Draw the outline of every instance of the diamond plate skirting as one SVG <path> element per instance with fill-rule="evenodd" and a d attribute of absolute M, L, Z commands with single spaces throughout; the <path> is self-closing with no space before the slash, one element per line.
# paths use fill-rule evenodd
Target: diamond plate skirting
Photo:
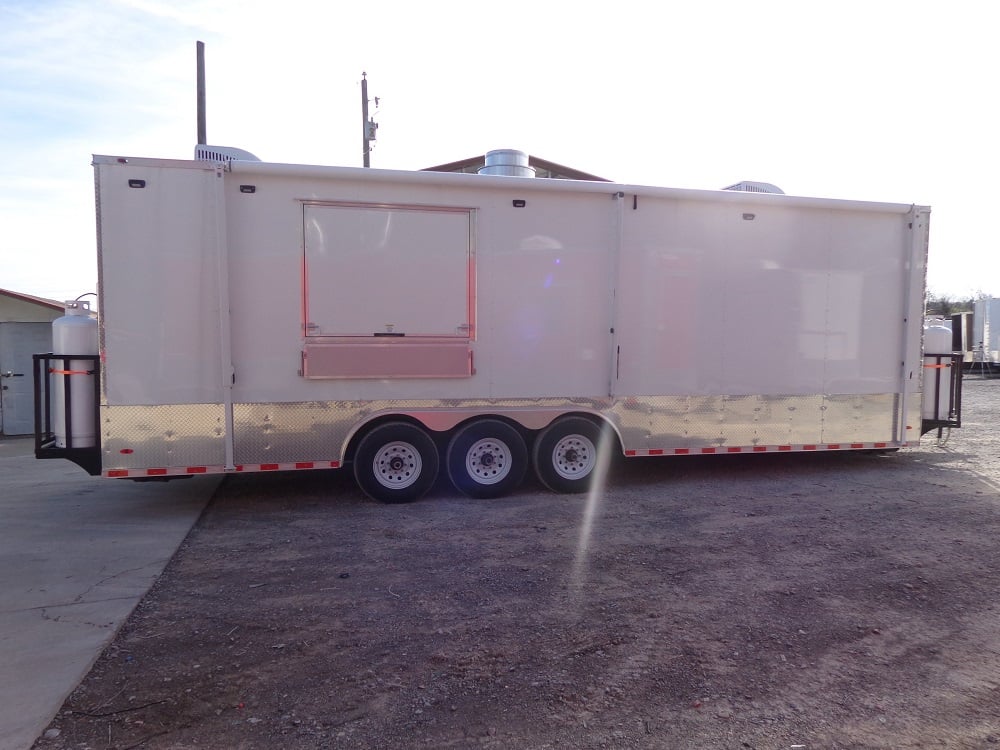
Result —
<path fill-rule="evenodd" d="M 916 430 L 901 437 L 893 433 L 900 402 L 898 394 L 830 396 L 669 396 L 610 399 L 570 399 L 443 401 L 314 402 L 233 405 L 235 464 L 262 464 L 308 461 L 340 461 L 351 434 L 371 419 L 388 414 L 406 414 L 437 430 L 446 430 L 468 418 L 482 414 L 503 415 L 535 430 L 569 411 L 603 414 L 618 431 L 625 451 L 672 451 L 711 448 L 867 443 L 899 443 L 917 440 Z M 102 406 L 103 469 L 130 469 L 154 466 L 224 465 L 225 461 L 225 413 L 221 403 L 161 406 Z M 919 425 L 919 395 L 915 395 L 910 406 L 909 423 Z"/>
<path fill-rule="evenodd" d="M 138 406 L 101 406 L 103 465 L 105 470 L 157 467 L 169 467 L 225 463 L 225 418 L 223 404 L 188 404 L 182 405 Z"/>
<path fill-rule="evenodd" d="M 708 447 L 734 447 L 875 442 L 894 441 L 893 427 L 898 409 L 898 396 L 894 394 L 848 396 L 796 396 L 784 397 L 762 396 L 668 397 L 628 398 L 618 402 L 614 409 L 625 450 L 657 450 L 698 449 Z"/>
<path fill-rule="evenodd" d="M 234 460 L 240 464 L 320 460 L 339 460 L 341 451 L 351 430 L 370 410 L 353 403 L 325 402 L 305 402 L 301 403 L 234 404 Z"/>

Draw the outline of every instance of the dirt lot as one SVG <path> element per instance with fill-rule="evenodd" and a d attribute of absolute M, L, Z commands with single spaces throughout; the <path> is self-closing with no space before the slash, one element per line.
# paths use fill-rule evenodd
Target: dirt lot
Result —
<path fill-rule="evenodd" d="M 628 460 L 616 465 L 600 498 L 549 495 L 530 481 L 516 496 L 494 501 L 470 500 L 444 486 L 412 506 L 384 506 L 364 498 L 344 472 L 229 477 L 167 570 L 60 712 L 39 748 L 941 748 L 1000 748 L 1000 397 L 1000 380 L 966 381 L 966 426 L 940 448 L 929 435 L 921 449 L 884 456 L 847 454 L 773 455 Z"/>

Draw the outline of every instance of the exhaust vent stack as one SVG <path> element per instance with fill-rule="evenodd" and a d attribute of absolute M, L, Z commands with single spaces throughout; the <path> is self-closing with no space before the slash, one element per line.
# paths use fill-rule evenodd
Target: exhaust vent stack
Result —
<path fill-rule="evenodd" d="M 535 169 L 529 165 L 529 158 L 526 153 L 511 149 L 501 149 L 487 152 L 485 159 L 485 165 L 478 170 L 478 174 L 530 177 L 535 177 Z"/>

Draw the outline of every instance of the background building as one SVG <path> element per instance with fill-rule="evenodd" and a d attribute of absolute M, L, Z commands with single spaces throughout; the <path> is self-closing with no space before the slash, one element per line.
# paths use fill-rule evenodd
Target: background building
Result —
<path fill-rule="evenodd" d="M 50 352 L 52 346 L 52 321 L 64 314 L 64 304 L 0 288 L 0 436 L 24 435 L 33 433 L 33 397 L 32 354 Z"/>

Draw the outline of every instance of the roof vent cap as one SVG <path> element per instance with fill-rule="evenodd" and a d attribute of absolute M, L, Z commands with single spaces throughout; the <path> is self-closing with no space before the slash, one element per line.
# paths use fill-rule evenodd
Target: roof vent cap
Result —
<path fill-rule="evenodd" d="M 737 191 L 761 193 L 780 194 L 784 194 L 784 191 L 772 184 L 763 182 L 747 181 L 742 181 L 735 184 L 722 188 L 723 190 L 732 191 Z"/>
<path fill-rule="evenodd" d="M 241 161 L 260 161 L 260 159 L 253 154 L 245 150 L 233 147 L 198 144 L 195 148 L 195 159 L 199 161 L 206 161 L 227 163 L 234 160 Z"/>

